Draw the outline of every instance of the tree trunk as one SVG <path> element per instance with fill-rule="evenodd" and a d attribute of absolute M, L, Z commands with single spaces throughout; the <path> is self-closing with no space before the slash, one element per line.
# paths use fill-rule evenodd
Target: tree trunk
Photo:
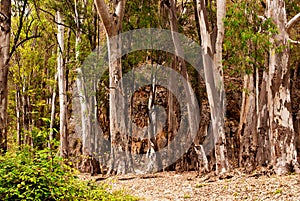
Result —
<path fill-rule="evenodd" d="M 269 60 L 268 79 L 267 90 L 271 93 L 268 93 L 268 100 L 270 132 L 269 132 L 271 151 L 271 163 L 274 167 L 275 172 L 279 175 L 286 174 L 292 170 L 299 171 L 299 166 L 297 162 L 297 153 L 295 145 L 295 134 L 293 125 L 291 101 L 290 90 L 290 70 L 288 65 L 289 55 L 289 45 L 288 41 L 289 37 L 286 29 L 287 19 L 284 0 L 267 0 L 267 8 L 266 13 L 267 17 L 271 18 L 273 23 L 275 24 L 278 30 L 278 33 L 274 34 L 271 39 L 271 47 L 269 53 Z"/>
<path fill-rule="evenodd" d="M 203 55 L 204 68 L 204 72 L 205 76 L 206 86 L 210 107 L 212 124 L 212 131 L 214 136 L 215 146 L 216 168 L 216 172 L 219 173 L 225 172 L 229 170 L 229 167 L 227 155 L 225 133 L 224 127 L 225 109 L 225 95 L 223 79 L 222 60 L 222 45 L 224 34 L 224 25 L 223 20 L 225 16 L 225 0 L 217 0 L 217 37 L 215 42 L 211 40 L 212 36 L 210 33 L 208 25 L 208 18 L 206 8 L 205 1 L 197 0 L 197 10 L 199 18 L 200 31 L 201 37 L 201 44 L 203 48 L 202 57 Z M 213 66 L 209 58 L 209 57 L 214 59 L 214 64 Z"/>
<path fill-rule="evenodd" d="M 114 60 L 117 55 L 121 55 L 119 51 L 121 51 L 120 47 L 121 41 L 121 37 L 116 34 L 118 33 L 112 33 L 115 35 L 114 39 L 110 41 L 109 48 L 108 52 L 110 57 L 109 60 L 109 79 L 110 89 L 109 104 L 110 108 L 109 112 L 110 116 L 110 125 L 111 147 L 111 160 L 110 169 L 109 173 L 125 174 L 127 170 L 126 169 L 126 156 L 124 150 L 127 150 L 126 146 L 128 146 L 127 140 L 128 134 L 127 136 L 126 122 L 125 122 L 128 117 L 125 113 L 125 99 L 122 88 L 119 83 L 122 77 L 122 69 L 121 62 L 120 58 Z M 110 40 L 108 37 L 108 41 Z"/>
<path fill-rule="evenodd" d="M 24 137 L 24 144 L 29 145 L 31 144 L 31 133 L 29 133 L 30 125 L 30 117 L 29 113 L 30 113 L 29 109 L 28 98 L 28 94 L 26 92 L 26 87 L 27 83 L 24 83 L 22 89 L 22 117 L 23 121 Z"/>
<path fill-rule="evenodd" d="M 60 11 L 57 11 L 58 32 L 57 36 L 58 44 L 58 55 L 57 62 L 58 82 L 59 95 L 60 111 L 60 131 L 59 129 L 60 135 L 60 155 L 63 159 L 68 157 L 68 143 L 66 129 L 66 122 L 67 124 L 66 117 L 66 87 L 65 72 L 63 56 L 64 50 L 64 34 L 63 17 Z"/>
<path fill-rule="evenodd" d="M 252 128 L 256 128 L 257 121 L 256 110 L 257 112 L 256 104 L 255 81 L 254 76 L 256 76 L 255 73 L 250 74 L 244 74 L 244 85 L 242 97 L 242 102 L 241 111 L 240 122 L 238 130 L 238 135 L 240 140 L 239 161 L 239 167 L 245 167 L 249 172 L 253 170 L 256 166 L 257 140 L 258 142 L 257 135 L 257 130 Z"/>
<path fill-rule="evenodd" d="M 8 118 L 7 112 L 8 90 L 7 81 L 8 83 L 8 73 L 10 52 L 10 48 L 11 16 L 11 0 L 1 0 L 0 9 L 0 65 L 0 149 L 4 152 L 8 151 L 7 150 L 7 116 Z"/>
<path fill-rule="evenodd" d="M 229 170 L 229 166 L 227 154 L 226 143 L 226 139 L 224 126 L 225 116 L 225 98 L 224 81 L 223 77 L 222 54 L 222 47 L 224 35 L 224 23 L 223 21 L 225 17 L 226 11 L 226 0 L 217 0 L 217 36 L 215 46 L 216 52 L 214 56 L 215 72 L 215 84 L 218 88 L 218 104 L 219 109 L 216 112 L 216 123 L 217 127 L 213 127 L 213 129 L 219 129 L 213 132 L 218 132 L 217 136 L 218 136 L 216 143 L 215 149 L 216 161 L 216 172 L 219 173 L 225 172 Z"/>
<path fill-rule="evenodd" d="M 18 86 L 16 86 L 15 98 L 16 110 L 17 126 L 17 143 L 19 147 L 22 145 L 22 140 L 21 123 L 21 115 L 20 117 L 21 109 L 21 102 L 20 87 Z"/>
<path fill-rule="evenodd" d="M 122 21 L 124 14 L 126 0 L 121 0 L 117 1 L 114 5 L 114 13 L 110 14 L 107 6 L 103 0 L 94 0 L 95 5 L 104 25 L 106 32 L 107 40 L 108 44 L 109 66 L 109 87 L 110 91 L 109 102 L 110 126 L 111 148 L 111 154 L 108 174 L 113 174 L 115 173 L 120 174 L 124 174 L 132 171 L 132 165 L 128 146 L 128 138 L 127 119 L 128 117 L 127 110 L 125 110 L 125 97 L 123 94 L 123 90 L 119 83 L 122 77 L 122 68 L 120 56 L 122 43 L 121 38 L 118 34 L 120 34 L 122 29 Z"/>
<path fill-rule="evenodd" d="M 82 161 L 80 161 L 79 170 L 82 172 L 91 172 L 92 169 L 91 164 L 91 155 L 90 157 L 91 151 L 91 129 L 90 113 L 92 112 L 90 107 L 88 106 L 92 103 L 90 103 L 90 98 L 87 96 L 85 86 L 85 82 L 84 75 L 81 68 L 77 68 L 77 75 L 76 84 L 78 92 L 80 105 L 81 132 L 80 134 L 82 141 Z M 75 21 L 76 27 L 75 50 L 75 55 L 76 61 L 78 65 L 81 64 L 80 57 L 81 30 L 81 19 L 84 19 L 82 15 L 79 14 L 78 6 L 78 2 L 79 1 L 75 0 Z"/>
<path fill-rule="evenodd" d="M 56 73 L 55 78 L 55 84 L 53 88 L 51 103 L 51 109 L 50 126 L 49 138 L 48 149 L 49 147 L 51 150 L 52 145 L 51 147 L 54 137 L 53 132 L 54 134 L 54 127 L 53 129 L 55 118 L 55 107 L 56 93 L 57 87 L 56 89 L 58 76 Z"/>
<path fill-rule="evenodd" d="M 267 99 L 269 91 L 267 90 L 268 74 L 266 71 L 264 71 L 260 73 L 258 68 L 256 71 L 256 102 L 257 100 L 256 107 L 258 108 L 256 112 L 257 120 L 257 125 L 256 130 L 258 139 L 258 145 L 257 149 L 256 158 L 257 165 L 261 165 L 265 166 L 269 165 L 270 159 L 270 149 L 269 132 L 270 132 L 268 123 L 269 117 L 268 99 Z M 261 83 L 259 88 L 260 78 L 260 74 L 262 74 Z M 264 62 L 267 64 L 265 64 L 267 67 L 268 63 L 269 62 Z"/>
<path fill-rule="evenodd" d="M 156 70 L 157 70 L 152 63 L 151 80 L 151 84 L 152 82 L 148 103 L 148 149 L 147 154 L 149 162 L 148 163 L 147 172 L 153 172 L 158 170 L 159 169 L 159 165 L 158 163 L 160 159 L 158 157 L 157 159 L 157 154 L 155 153 L 154 142 L 151 141 L 151 137 L 153 140 L 153 136 L 156 136 L 157 127 L 156 126 L 156 114 L 154 106 L 155 97 L 156 89 Z"/>
<path fill-rule="evenodd" d="M 178 28 L 178 24 L 176 8 L 176 1 L 172 0 L 167 1 L 169 2 L 164 1 L 164 9 L 167 9 L 171 32 L 175 55 L 172 65 L 172 68 L 177 71 L 188 81 L 189 81 L 187 69 L 185 61 L 183 58 L 184 57 L 184 53 L 181 42 L 179 38 Z M 191 145 L 193 138 L 198 130 L 198 125 L 194 122 L 199 122 L 197 118 L 198 114 L 195 115 L 195 108 L 197 108 L 195 100 L 195 97 L 192 96 L 193 92 L 189 90 L 192 90 L 187 85 L 183 84 L 184 86 L 184 90 L 186 94 L 187 102 L 187 108 L 189 128 L 189 132 L 184 135 L 180 136 L 180 143 L 175 145 L 177 147 L 169 147 L 173 150 L 170 150 L 173 155 L 172 157 L 176 157 L 179 153 L 184 153 L 188 147 L 181 146 L 186 144 Z M 169 130 L 169 134 L 172 134 L 171 139 L 175 136 L 179 137 L 176 131 L 179 127 L 179 123 L 178 118 L 181 118 L 175 115 L 180 113 L 173 98 L 173 94 L 169 92 L 169 99 L 168 103 L 169 105 L 168 124 Z M 181 170 L 186 170 L 187 165 L 185 162 L 186 156 L 181 157 L 181 164 L 177 164 Z M 174 82 L 174 78 L 171 77 L 170 80 L 171 89 L 175 90 L 179 87 L 173 87 L 177 84 Z M 171 161 L 173 159 L 169 156 Z"/>

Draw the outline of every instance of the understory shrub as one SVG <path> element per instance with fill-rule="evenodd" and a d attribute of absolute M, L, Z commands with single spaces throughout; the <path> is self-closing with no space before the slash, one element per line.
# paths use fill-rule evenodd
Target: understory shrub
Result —
<path fill-rule="evenodd" d="M 20 151 L 8 152 L 4 155 L 0 156 L 0 200 L 33 200 L 37 201 L 68 200 L 135 200 L 137 199 L 121 192 L 110 193 L 106 190 L 107 186 L 97 184 L 91 181 L 82 181 L 77 178 L 77 171 L 64 164 L 62 159 L 55 156 L 48 150 L 37 151 L 30 148 L 24 148 Z"/>

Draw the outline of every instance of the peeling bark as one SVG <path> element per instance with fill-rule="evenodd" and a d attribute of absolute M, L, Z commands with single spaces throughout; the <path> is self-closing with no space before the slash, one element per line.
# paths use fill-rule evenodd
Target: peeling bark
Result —
<path fill-rule="evenodd" d="M 206 8 L 205 1 L 197 0 L 197 8 L 199 19 L 200 30 L 201 38 L 201 44 L 203 48 L 203 52 L 204 70 L 206 85 L 210 107 L 211 113 L 212 125 L 212 129 L 214 137 L 215 143 L 216 171 L 217 173 L 221 173 L 229 171 L 229 166 L 226 147 L 226 143 L 224 126 L 225 100 L 225 95 L 223 79 L 222 60 L 222 45 L 224 34 L 224 25 L 223 20 L 225 16 L 226 4 L 224 0 L 217 0 L 217 36 L 215 41 L 212 41 L 213 36 L 209 29 L 208 24 L 208 18 Z M 214 61 L 214 65 L 212 65 L 207 56 L 210 56 Z"/>
<path fill-rule="evenodd" d="M 269 64 L 268 75 L 267 90 L 269 90 L 268 97 L 269 117 L 271 154 L 271 163 L 274 167 L 275 172 L 279 175 L 286 174 L 293 170 L 299 171 L 299 166 L 297 162 L 297 153 L 295 145 L 295 133 L 294 131 L 291 107 L 290 82 L 290 70 L 288 65 L 289 55 L 289 46 L 288 39 L 289 37 L 286 28 L 287 20 L 284 0 L 267 0 L 267 8 L 266 13 L 267 17 L 271 18 L 273 22 L 277 27 L 278 31 L 271 39 L 272 46 L 269 52 Z"/>
<path fill-rule="evenodd" d="M 257 130 L 252 128 L 256 128 L 257 121 L 257 117 L 256 110 L 257 112 L 256 104 L 256 100 L 255 85 L 254 78 L 255 74 L 245 74 L 244 77 L 244 85 L 242 97 L 242 104 L 241 111 L 240 122 L 238 130 L 238 135 L 240 140 L 239 161 L 239 167 L 245 167 L 249 172 L 253 170 L 256 166 L 256 158 L 258 145 L 258 141 Z"/>
<path fill-rule="evenodd" d="M 256 106 L 257 104 L 258 109 L 256 113 L 257 117 L 257 125 L 256 130 L 258 137 L 259 146 L 257 148 L 257 156 L 256 154 L 257 165 L 263 165 L 265 166 L 269 164 L 271 159 L 270 152 L 270 148 L 269 133 L 269 131 L 270 133 L 268 119 L 269 121 L 269 111 L 267 99 L 269 91 L 268 93 L 267 89 L 268 75 L 265 71 L 262 74 L 262 80 L 260 86 L 260 91 L 259 88 L 259 74 L 257 69 L 256 74 L 256 95 L 257 101 Z"/>

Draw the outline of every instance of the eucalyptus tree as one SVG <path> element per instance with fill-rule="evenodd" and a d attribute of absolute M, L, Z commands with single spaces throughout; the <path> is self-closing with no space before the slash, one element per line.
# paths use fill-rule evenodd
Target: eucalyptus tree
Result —
<path fill-rule="evenodd" d="M 103 22 L 106 33 L 107 39 L 107 43 L 109 59 L 109 91 L 110 89 L 109 98 L 110 132 L 111 146 L 110 165 L 108 173 L 124 173 L 132 171 L 132 164 L 129 151 L 128 144 L 127 126 L 126 120 L 127 116 L 125 113 L 125 102 L 124 97 L 119 95 L 124 93 L 122 93 L 122 87 L 118 84 L 122 77 L 122 70 L 121 59 L 117 57 L 121 54 L 121 43 L 122 43 L 120 34 L 122 30 L 122 22 L 124 14 L 125 8 L 126 0 L 119 0 L 113 1 L 113 9 L 112 14 L 109 10 L 108 6 L 104 0 L 95 0 L 94 2 L 97 9 L 99 15 Z M 122 149 L 126 152 L 124 156 Z M 121 144 L 125 144 L 123 148 Z M 123 143 L 120 141 L 124 141 Z"/>
<path fill-rule="evenodd" d="M 64 27 L 62 24 L 64 23 L 63 16 L 61 12 L 62 11 L 57 11 L 57 23 L 58 23 L 57 27 L 58 31 L 57 35 L 58 47 L 57 65 L 58 81 L 59 98 L 60 110 L 60 127 L 59 131 L 60 135 L 60 156 L 64 158 L 68 158 L 68 147 L 67 130 L 66 123 L 67 125 L 66 104 L 66 82 L 64 56 L 63 58 L 65 42 L 64 37 Z"/>
<path fill-rule="evenodd" d="M 269 21 L 261 20 L 264 10 L 260 2 L 251 1 L 251 3 L 241 2 L 231 3 L 229 7 L 225 21 L 225 30 L 224 55 L 225 55 L 224 64 L 227 73 L 231 73 L 239 79 L 243 79 L 243 86 L 238 87 L 242 96 L 239 124 L 237 133 L 239 141 L 231 146 L 239 147 L 238 154 L 238 162 L 240 167 L 244 167 L 249 171 L 255 169 L 257 165 L 265 165 L 265 161 L 269 159 L 269 145 L 268 136 L 263 132 L 267 131 L 266 124 L 267 113 L 266 109 L 263 105 L 266 99 L 266 87 L 265 82 L 260 79 L 263 77 L 265 67 L 266 53 L 269 47 L 269 38 L 268 27 L 270 31 L 274 28 Z M 239 28 L 239 32 L 235 31 Z"/>
<path fill-rule="evenodd" d="M 288 22 L 284 0 L 268 0 L 266 3 L 254 1 L 250 4 L 242 2 L 237 2 L 229 13 L 225 22 L 227 26 L 226 39 L 224 46 L 226 50 L 226 54 L 232 55 L 227 58 L 226 65 L 238 65 L 244 80 L 241 110 L 240 115 L 240 124 L 238 130 L 239 140 L 239 166 L 251 171 L 258 166 L 272 166 L 277 174 L 287 174 L 290 170 L 299 171 L 299 165 L 297 161 L 297 152 L 295 144 L 296 135 L 294 130 L 291 106 L 290 85 L 290 74 L 289 59 L 290 43 L 293 42 L 289 37 L 289 31 L 299 20 L 299 13 L 293 17 Z M 237 28 L 241 32 L 234 32 Z"/>
<path fill-rule="evenodd" d="M 300 12 L 287 22 L 286 9 L 284 0 L 267 0 L 266 7 L 266 17 L 272 20 L 277 29 L 277 33 L 273 34 L 270 40 L 271 46 L 269 51 L 268 70 L 268 76 L 264 78 L 267 82 L 267 107 L 269 111 L 269 133 L 271 156 L 271 163 L 274 167 L 275 172 L 280 175 L 289 173 L 292 167 L 295 172 L 300 172 L 299 165 L 297 161 L 297 152 L 295 144 L 295 136 L 296 134 L 294 130 L 292 112 L 290 88 L 290 77 L 289 58 L 290 44 L 289 31 L 296 23 L 300 21 Z"/>
<path fill-rule="evenodd" d="M 223 72 L 222 59 L 222 48 L 224 33 L 224 25 L 223 21 L 225 17 L 226 8 L 226 4 L 225 0 L 216 0 L 216 21 L 214 25 L 213 25 L 209 24 L 209 17 L 208 15 L 206 1 L 197 0 L 197 14 L 199 22 L 201 39 L 201 45 L 203 49 L 202 55 L 204 63 L 204 72 L 205 76 L 206 86 L 211 113 L 212 126 L 212 130 L 214 138 L 215 147 L 216 169 L 216 173 L 223 173 L 229 171 L 229 166 L 227 154 L 226 142 L 224 125 L 225 111 L 225 97 Z M 215 65 L 211 65 L 211 62 L 207 60 L 208 55 L 213 61 Z M 210 28 L 214 26 L 214 29 Z"/>

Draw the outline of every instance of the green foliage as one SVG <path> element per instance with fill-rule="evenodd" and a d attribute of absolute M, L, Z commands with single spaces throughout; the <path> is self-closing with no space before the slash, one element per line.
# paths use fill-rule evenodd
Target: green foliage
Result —
<path fill-rule="evenodd" d="M 105 186 L 97 184 L 93 182 L 86 182 L 78 180 L 76 176 L 75 176 L 77 172 L 64 164 L 61 158 L 56 157 L 48 150 L 36 151 L 26 147 L 21 151 L 13 152 L 9 152 L 5 155 L 0 157 L 0 200 L 81 200 L 135 200 L 137 199 L 120 192 L 110 193 L 105 190 Z"/>
<path fill-rule="evenodd" d="M 253 68 L 264 68 L 265 62 L 265 55 L 268 51 L 271 45 L 270 41 L 270 37 L 277 33 L 277 29 L 270 19 L 263 20 L 258 16 L 263 16 L 264 11 L 261 7 L 260 3 L 254 0 L 250 2 L 237 2 L 232 5 L 228 7 L 226 18 L 224 22 L 225 26 L 225 36 L 223 48 L 224 50 L 224 66 L 231 66 L 235 67 L 230 69 L 233 70 L 237 73 L 244 73 L 249 74 L 253 72 Z"/>
<path fill-rule="evenodd" d="M 127 1 L 125 9 L 126 9 L 125 14 L 123 21 L 123 31 L 125 31 L 142 28 L 158 28 L 160 23 L 159 24 L 158 7 L 158 1 L 156 0 L 147 1 L 143 0 L 133 0 L 131 1 Z"/>

